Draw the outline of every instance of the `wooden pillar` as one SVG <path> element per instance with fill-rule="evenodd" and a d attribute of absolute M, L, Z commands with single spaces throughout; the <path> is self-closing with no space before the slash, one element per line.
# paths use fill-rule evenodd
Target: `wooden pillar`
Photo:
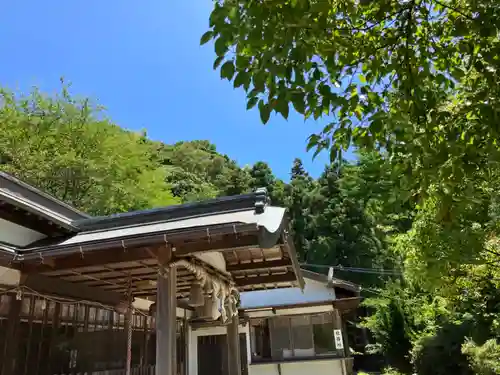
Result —
<path fill-rule="evenodd" d="M 230 322 L 227 326 L 227 343 L 228 365 L 228 375 L 241 375 L 241 363 L 240 350 L 239 329 L 238 331 L 239 319 L 237 315 L 232 317 Z"/>
<path fill-rule="evenodd" d="M 336 351 L 340 352 L 343 359 L 341 363 L 342 373 L 344 375 L 350 374 L 352 372 L 349 368 L 348 364 L 345 359 L 350 356 L 348 343 L 347 338 L 347 334 L 345 322 L 340 311 L 336 308 L 334 311 L 334 328 L 341 331 L 342 339 L 341 338 L 343 348 Z"/>
<path fill-rule="evenodd" d="M 132 278 L 133 277 L 129 276 L 128 286 L 127 295 L 128 293 L 127 300 L 127 309 L 125 319 L 126 344 L 126 362 L 125 375 L 131 375 L 132 359 L 132 351 L 133 331 L 134 327 L 133 326 L 133 318 L 134 320 L 132 304 L 133 300 L 132 289 Z"/>
<path fill-rule="evenodd" d="M 4 353 L 3 369 L 1 372 L 2 375 L 14 375 L 16 372 L 16 364 L 19 346 L 19 330 L 20 316 L 22 304 L 22 300 L 18 300 L 15 295 L 10 295 L 8 319 L 7 322 Z"/>
<path fill-rule="evenodd" d="M 156 368 L 155 375 L 176 375 L 176 300 L 176 283 L 177 273 L 175 268 L 168 268 L 163 275 L 158 275 L 156 309 Z M 160 259 L 160 267 L 163 267 L 166 263 Z"/>
<path fill-rule="evenodd" d="M 49 352 L 47 358 L 48 358 L 47 371 L 48 374 L 52 374 L 58 371 L 54 368 L 54 345 L 57 338 L 58 333 L 60 326 L 61 303 L 55 301 L 54 306 L 52 321 L 52 325 L 50 338 L 49 345 Z"/>
<path fill-rule="evenodd" d="M 177 315 L 176 317 L 177 301 L 176 293 L 177 285 L 177 269 L 174 267 L 169 270 L 169 289 L 168 293 L 169 301 L 169 309 L 168 313 L 169 319 L 169 337 L 171 341 L 170 343 L 171 363 L 171 375 L 177 375 Z"/>

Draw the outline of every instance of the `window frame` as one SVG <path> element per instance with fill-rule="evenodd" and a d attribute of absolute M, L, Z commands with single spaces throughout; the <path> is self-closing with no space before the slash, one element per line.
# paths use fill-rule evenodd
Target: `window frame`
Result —
<path fill-rule="evenodd" d="M 344 345 L 343 349 L 337 349 L 323 353 L 318 353 L 316 343 L 314 331 L 314 326 L 319 324 L 313 322 L 315 317 L 321 317 L 323 322 L 325 316 L 328 316 L 329 321 L 320 325 L 331 325 L 332 329 L 332 340 L 334 340 L 334 331 L 338 329 L 343 330 L 341 319 L 337 311 L 330 311 L 328 312 L 313 313 L 304 315 L 293 314 L 289 315 L 272 316 L 255 318 L 251 318 L 249 323 L 250 345 L 250 364 L 259 364 L 283 362 L 290 362 L 305 361 L 327 359 L 342 359 L 347 357 L 346 352 L 346 344 L 344 333 L 342 340 Z M 305 355 L 297 355 L 294 340 L 294 333 L 292 321 L 294 317 L 307 318 L 307 326 L 311 336 L 313 354 L 309 356 Z M 281 358 L 274 356 L 276 349 L 273 344 L 276 340 L 273 326 L 279 319 L 281 325 L 286 320 L 288 329 L 288 339 L 291 355 L 287 357 L 282 356 Z M 267 351 L 270 353 L 270 357 L 256 356 L 254 352 L 257 338 L 255 334 L 255 329 L 256 325 L 251 324 L 256 321 L 264 322 L 267 326 L 269 334 L 268 347 Z"/>

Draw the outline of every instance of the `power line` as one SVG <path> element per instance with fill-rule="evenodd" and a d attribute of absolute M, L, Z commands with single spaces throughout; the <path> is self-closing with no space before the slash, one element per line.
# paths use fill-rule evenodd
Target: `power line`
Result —
<path fill-rule="evenodd" d="M 335 270 L 350 272 L 364 273 L 384 275 L 399 276 L 403 274 L 396 270 L 391 270 L 376 268 L 351 267 L 349 267 L 340 265 L 336 265 L 336 266 L 320 264 L 300 263 L 301 266 L 311 267 L 318 268 L 328 268 L 328 269 L 332 268 Z"/>

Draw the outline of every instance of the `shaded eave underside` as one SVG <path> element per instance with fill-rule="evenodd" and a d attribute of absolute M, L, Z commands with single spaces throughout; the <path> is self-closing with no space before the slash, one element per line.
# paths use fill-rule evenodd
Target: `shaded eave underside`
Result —
<path fill-rule="evenodd" d="M 59 232 L 76 232 L 77 228 L 73 225 L 73 221 L 89 218 L 87 214 L 79 211 L 67 204 L 4 172 L 0 172 L 0 214 L 4 211 L 12 218 L 21 217 L 25 223 L 34 224 L 30 229 L 39 230 L 43 233 L 50 234 L 52 230 Z"/>
<path fill-rule="evenodd" d="M 301 302 L 264 306 L 241 308 L 242 311 L 249 312 L 257 311 L 274 310 L 285 310 L 301 308 L 314 307 L 331 306 L 336 309 L 343 311 L 349 311 L 357 308 L 362 300 L 362 297 L 356 296 L 358 297 L 350 297 L 338 299 L 326 300 L 321 301 Z"/>
<path fill-rule="evenodd" d="M 74 290 L 78 287 L 92 295 L 92 290 L 98 290 L 113 300 L 124 298 L 130 277 L 134 296 L 143 298 L 156 297 L 157 256 L 160 249 L 167 246 L 172 248 L 174 259 L 184 259 L 202 266 L 211 274 L 234 281 L 240 291 L 244 291 L 295 286 L 303 286 L 295 251 L 288 241 L 285 226 L 281 225 L 277 233 L 270 233 L 255 224 L 237 223 L 183 229 L 161 234 L 155 233 L 149 236 L 101 241 L 63 248 L 51 247 L 33 249 L 23 252 L 20 266 L 27 275 L 39 274 L 31 277 L 31 286 L 41 285 L 42 279 L 46 277 L 49 284 L 56 280 L 68 284 L 67 290 Z M 219 251 L 225 259 L 227 272 L 222 272 L 196 258 L 196 254 Z M 187 270 L 180 268 L 178 272 L 177 298 L 184 298 L 188 296 L 190 286 L 195 279 Z M 274 241 L 272 246 L 262 247 L 261 242 L 269 243 L 270 239 Z"/>

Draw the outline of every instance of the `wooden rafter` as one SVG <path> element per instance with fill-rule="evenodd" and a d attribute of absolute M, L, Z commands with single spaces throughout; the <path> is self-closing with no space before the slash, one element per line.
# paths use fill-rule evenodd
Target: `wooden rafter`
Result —
<path fill-rule="evenodd" d="M 294 272 L 288 272 L 283 274 L 269 275 L 263 276 L 247 277 L 236 279 L 235 282 L 237 287 L 243 287 L 253 285 L 260 285 L 271 284 L 296 281 L 296 276 Z"/>
<path fill-rule="evenodd" d="M 291 266 L 291 261 L 288 259 L 278 259 L 280 260 L 266 261 L 246 263 L 234 264 L 228 265 L 226 269 L 228 272 L 245 271 L 273 268 L 284 267 Z"/>
<path fill-rule="evenodd" d="M 40 275 L 22 275 L 20 285 L 28 288 L 34 290 L 39 293 L 77 300 L 92 301 L 111 306 L 117 306 L 124 298 L 123 294 L 110 291 L 106 291 L 100 288 L 94 288 L 84 285 L 79 285 L 56 278 Z"/>
<path fill-rule="evenodd" d="M 157 255 L 158 250 L 165 246 L 165 244 L 154 247 L 144 247 L 130 248 L 118 247 L 101 250 L 85 251 L 83 247 L 81 252 L 63 257 L 59 257 L 43 258 L 43 253 L 40 254 L 40 258 L 36 264 L 32 263 L 24 264 L 23 272 L 47 272 L 56 270 L 75 269 L 89 267 L 99 266 L 152 259 L 152 255 Z M 184 256 L 198 252 L 223 251 L 249 246 L 254 246 L 258 241 L 255 235 L 248 235 L 246 236 L 223 236 L 214 239 L 188 243 L 175 243 L 169 244 L 175 252 L 175 256 Z"/>

